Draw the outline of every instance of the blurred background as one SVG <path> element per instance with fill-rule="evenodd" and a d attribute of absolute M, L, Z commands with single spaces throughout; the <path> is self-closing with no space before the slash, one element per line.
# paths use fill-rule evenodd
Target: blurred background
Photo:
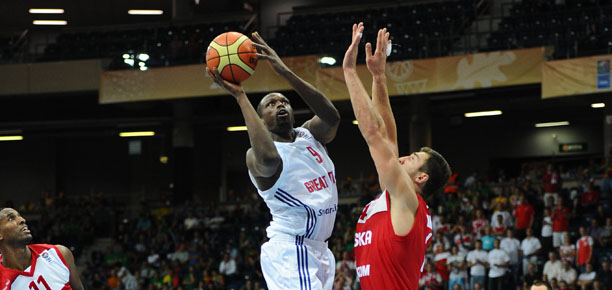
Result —
<path fill-rule="evenodd" d="M 567 233 L 573 245 L 581 239 L 580 226 L 593 238 L 592 272 L 604 271 L 586 287 L 607 276 L 604 264 L 612 254 L 610 211 L 610 176 L 612 169 L 612 114 L 609 101 L 612 40 L 612 2 L 604 0 L 519 0 L 399 1 L 386 2 L 293 0 L 211 1 L 198 0 L 100 1 L 0 1 L 0 141 L 0 195 L 0 206 L 17 208 L 28 220 L 36 242 L 61 243 L 72 248 L 87 289 L 259 289 L 265 287 L 259 267 L 259 245 L 264 242 L 269 213 L 248 179 L 244 157 L 249 146 L 247 132 L 229 128 L 245 124 L 233 98 L 211 84 L 204 74 L 203 56 L 212 38 L 226 31 L 259 32 L 293 70 L 330 96 L 343 117 L 336 139 L 326 147 L 335 163 L 340 199 L 335 234 L 329 242 L 338 262 L 337 289 L 358 289 L 352 256 L 354 226 L 363 206 L 380 192 L 369 153 L 356 125 L 339 65 L 349 43 L 352 23 L 365 22 L 364 40 L 374 42 L 378 28 L 388 27 L 394 44 L 387 68 L 391 103 L 398 123 L 400 154 L 407 154 L 429 145 L 447 157 L 455 175 L 445 192 L 429 198 L 430 211 L 443 229 L 432 244 L 442 243 L 441 249 L 431 249 L 430 260 L 442 280 L 423 281 L 423 287 L 453 287 L 448 269 L 465 272 L 464 290 L 471 278 L 470 267 L 443 263 L 453 243 L 466 255 L 485 233 L 476 213 L 479 209 L 490 226 L 497 226 L 496 212 L 507 212 L 506 228 L 525 231 L 516 210 L 521 194 L 532 205 L 535 234 L 544 246 L 532 263 L 539 277 L 552 249 L 560 259 L 561 247 L 547 246 L 544 208 L 554 211 L 558 196 L 571 215 L 554 232 Z M 313 116 L 309 109 L 289 87 L 261 62 L 254 76 L 244 84 L 254 105 L 269 91 L 281 91 L 291 99 L 298 125 Z M 522 288 L 528 268 L 515 267 L 504 278 Z M 590 272 L 576 260 L 570 264 L 577 271 L 575 280 L 564 283 L 577 288 L 580 274 Z M 461 230 L 466 225 L 473 238 L 465 242 Z M 599 281 L 607 290 L 612 283 Z M 549 204 L 546 193 L 555 197 Z"/>

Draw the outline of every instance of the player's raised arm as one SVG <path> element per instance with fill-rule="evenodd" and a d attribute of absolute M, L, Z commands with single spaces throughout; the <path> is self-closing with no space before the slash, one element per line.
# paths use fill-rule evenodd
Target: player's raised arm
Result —
<path fill-rule="evenodd" d="M 366 44 L 366 64 L 368 69 L 372 75 L 373 79 L 372 88 L 372 102 L 374 107 L 383 120 L 386 136 L 394 145 L 394 149 L 396 157 L 399 157 L 399 152 L 397 142 L 397 132 L 395 119 L 391 108 L 387 88 L 385 71 L 387 55 L 387 50 L 390 49 L 391 41 L 389 38 L 389 33 L 386 28 L 378 30 L 378 33 L 376 47 L 374 53 L 372 53 L 372 45 L 369 43 Z"/>
<path fill-rule="evenodd" d="M 372 54 L 372 45 L 369 43 L 366 44 L 366 61 L 367 67 L 373 77 L 372 88 L 372 102 L 375 109 L 381 117 L 383 121 L 382 129 L 393 146 L 396 158 L 399 158 L 399 152 L 397 142 L 397 132 L 395 119 L 391 108 L 387 88 L 385 70 L 386 66 L 387 50 L 390 49 L 391 41 L 389 38 L 389 33 L 386 28 L 378 30 L 376 49 Z M 386 187 L 379 177 L 380 188 L 384 190 Z"/>
<path fill-rule="evenodd" d="M 251 148 L 247 152 L 247 166 L 250 172 L 256 177 L 271 177 L 279 172 L 282 166 L 282 161 L 275 146 L 270 133 L 248 99 L 246 94 L 242 86 L 223 80 L 217 71 L 211 72 L 207 67 L 207 71 L 215 83 L 228 91 L 235 98 L 239 105 L 247 127 Z M 268 188 L 259 188 L 263 190 Z"/>
<path fill-rule="evenodd" d="M 367 143 L 382 184 L 384 184 L 390 195 L 394 199 L 398 198 L 406 202 L 400 202 L 401 206 L 405 207 L 413 213 L 415 212 L 418 205 L 418 199 L 416 195 L 415 187 L 407 173 L 401 168 L 395 149 L 396 145 L 388 139 L 383 119 L 374 107 L 373 103 L 358 76 L 356 69 L 356 59 L 358 51 L 358 45 L 364 30 L 363 23 L 353 24 L 353 31 L 352 42 L 347 51 L 343 63 L 343 70 L 353 109 L 358 122 L 359 129 Z M 419 157 L 415 154 L 409 158 L 417 158 Z"/>
<path fill-rule="evenodd" d="M 57 249 L 58 249 L 68 265 L 70 273 L 69 283 L 71 288 L 74 290 L 83 290 L 84 288 L 77 269 L 75 263 L 73 255 L 71 251 L 66 247 L 62 245 L 56 245 Z"/>
<path fill-rule="evenodd" d="M 330 100 L 322 93 L 313 86 L 299 77 L 285 65 L 278 55 L 261 37 L 256 31 L 252 35 L 253 43 L 260 52 L 257 58 L 268 60 L 273 70 L 278 74 L 286 79 L 293 88 L 316 115 L 302 125 L 309 130 L 318 141 L 324 144 L 328 143 L 335 137 L 340 119 L 339 113 Z"/>

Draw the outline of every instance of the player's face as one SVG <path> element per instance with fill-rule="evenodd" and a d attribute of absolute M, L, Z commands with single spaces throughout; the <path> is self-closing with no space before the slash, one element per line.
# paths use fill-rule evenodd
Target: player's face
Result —
<path fill-rule="evenodd" d="M 265 96 L 260 103 L 261 117 L 269 130 L 271 131 L 275 131 L 279 129 L 289 129 L 293 128 L 294 121 L 293 110 L 288 99 L 280 93 L 272 93 Z"/>
<path fill-rule="evenodd" d="M 410 175 L 413 180 L 421 173 L 419 170 L 425 163 L 428 158 L 429 158 L 429 154 L 424 152 L 415 152 L 407 156 L 399 157 L 399 162 L 402 168 Z"/>
<path fill-rule="evenodd" d="M 12 243 L 27 244 L 32 240 L 32 236 L 30 230 L 26 224 L 26 220 L 15 210 L 11 208 L 4 208 L 0 213 L 0 241 L 7 243 Z"/>

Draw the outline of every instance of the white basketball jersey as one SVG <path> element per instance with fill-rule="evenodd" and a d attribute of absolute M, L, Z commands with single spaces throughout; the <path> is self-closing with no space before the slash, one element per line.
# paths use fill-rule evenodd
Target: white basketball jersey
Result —
<path fill-rule="evenodd" d="M 300 127 L 293 129 L 297 132 L 295 141 L 290 143 L 282 142 L 274 142 L 283 163 L 283 169 L 276 183 L 269 189 L 265 191 L 258 190 L 259 194 L 264 200 L 269 208 L 273 218 L 267 230 L 267 238 L 272 238 L 276 235 L 290 235 L 313 240 L 324 241 L 331 236 L 336 216 L 338 199 L 334 164 L 328 156 L 325 147 L 313 137 L 307 129 Z M 255 180 L 249 171 L 252 183 L 257 187 Z"/>
<path fill-rule="evenodd" d="M 63 257 L 57 248 L 53 245 L 41 244 L 28 245 L 32 253 L 32 265 L 23 271 L 8 269 L 0 265 L 0 289 L 5 290 L 68 290 L 72 289 L 69 284 L 70 276 L 70 271 Z"/>

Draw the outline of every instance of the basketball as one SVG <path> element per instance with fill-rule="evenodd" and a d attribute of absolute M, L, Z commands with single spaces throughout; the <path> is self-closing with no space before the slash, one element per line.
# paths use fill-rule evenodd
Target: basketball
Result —
<path fill-rule="evenodd" d="M 250 39 L 246 36 L 238 32 L 227 32 L 217 36 L 209 45 L 206 52 L 206 59 L 207 67 L 212 71 L 216 68 L 219 72 L 222 78 L 233 83 L 240 83 L 246 80 L 253 74 L 257 64 L 257 57 L 256 50 Z"/>

